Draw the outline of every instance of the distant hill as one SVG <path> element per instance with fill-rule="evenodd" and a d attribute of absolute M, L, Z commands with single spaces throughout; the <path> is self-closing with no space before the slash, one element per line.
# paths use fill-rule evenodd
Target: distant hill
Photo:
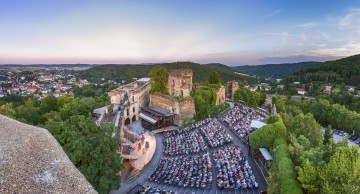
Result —
<path fill-rule="evenodd" d="M 254 75 L 262 77 L 281 78 L 288 76 L 304 67 L 313 66 L 317 66 L 323 63 L 319 62 L 301 62 L 299 63 L 292 63 L 276 64 L 256 65 L 252 66 L 250 65 L 242 66 L 238 66 L 232 67 L 233 69 L 237 71 L 245 74 Z"/>
<path fill-rule="evenodd" d="M 28 65 L 18 64 L 2 64 L 0 67 L 9 68 L 56 68 L 54 67 L 63 68 L 88 68 L 93 67 L 98 65 L 92 64 L 32 64 Z"/>
<path fill-rule="evenodd" d="M 118 82 L 122 80 L 129 82 L 133 80 L 132 78 L 136 78 L 147 77 L 152 67 L 156 65 L 100 65 L 83 71 L 79 71 L 79 74 L 82 79 L 86 79 L 92 82 L 101 82 L 102 77 L 106 80 L 114 80 Z M 185 68 L 193 70 L 193 82 L 205 82 L 208 78 L 212 70 L 217 70 L 224 80 L 225 81 L 235 80 L 238 81 L 242 81 L 246 80 L 250 83 L 255 83 L 256 79 L 251 77 L 239 75 L 235 73 L 233 69 L 225 65 L 219 64 L 200 64 L 189 62 L 176 62 L 172 63 L 163 63 L 158 65 L 164 66 L 167 69 L 183 69 Z"/>
<path fill-rule="evenodd" d="M 287 82 L 299 81 L 303 83 L 315 82 L 332 83 L 337 83 L 339 84 L 344 83 L 348 85 L 360 86 L 360 55 L 355 55 L 334 61 L 329 61 L 317 66 L 313 67 L 305 67 L 298 71 L 287 77 L 284 81 Z"/>

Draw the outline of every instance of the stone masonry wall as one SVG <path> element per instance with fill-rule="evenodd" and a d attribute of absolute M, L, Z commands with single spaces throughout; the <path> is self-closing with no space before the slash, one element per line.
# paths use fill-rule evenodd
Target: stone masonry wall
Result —
<path fill-rule="evenodd" d="M 169 71 L 168 82 L 167 87 L 170 95 L 173 96 L 181 96 L 185 97 L 190 96 L 190 95 L 192 88 L 192 79 L 193 73 L 191 69 L 180 69 L 178 70 L 171 70 Z"/>
<path fill-rule="evenodd" d="M 177 124 L 181 124 L 184 119 L 191 119 L 194 117 L 195 113 L 195 105 L 193 99 L 189 97 L 187 98 L 177 99 L 167 95 L 159 94 L 151 94 L 150 97 L 150 107 L 157 107 L 165 110 L 175 114 L 175 123 Z"/>
<path fill-rule="evenodd" d="M 231 82 L 227 82 L 226 85 L 226 98 L 227 98 L 232 101 L 234 100 L 234 95 L 236 90 L 237 90 L 239 86 L 238 87 L 238 82 L 234 81 L 229 81 Z"/>
<path fill-rule="evenodd" d="M 218 91 L 217 94 L 216 105 L 219 105 L 225 102 L 225 87 L 223 86 L 221 86 Z"/>

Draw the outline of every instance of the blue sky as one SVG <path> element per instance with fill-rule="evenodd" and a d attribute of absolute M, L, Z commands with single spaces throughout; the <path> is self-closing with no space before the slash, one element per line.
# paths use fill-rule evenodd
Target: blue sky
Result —
<path fill-rule="evenodd" d="M 228 65 L 237 65 L 294 62 L 314 60 L 319 61 L 331 60 L 360 53 L 360 1 L 356 0 L 306 0 L 292 1 L 288 0 L 216 1 L 194 1 L 182 0 L 162 1 L 158 0 L 130 1 L 53 0 L 49 1 L 40 0 L 38 1 L 0 0 L 0 63 L 21 63 L 25 64 L 42 63 L 142 63 L 184 61 L 192 61 L 201 63 L 218 62 Z"/>

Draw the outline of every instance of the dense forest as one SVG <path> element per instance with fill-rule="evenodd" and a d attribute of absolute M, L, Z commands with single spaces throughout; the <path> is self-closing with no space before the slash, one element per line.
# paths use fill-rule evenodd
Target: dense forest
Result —
<path fill-rule="evenodd" d="M 355 134 L 359 134 L 359 114 L 348 110 L 340 105 L 332 105 L 325 100 L 305 100 L 303 101 L 291 99 L 281 96 L 274 96 L 273 101 L 278 109 L 279 115 L 271 116 L 267 119 L 267 125 L 253 132 L 250 137 L 250 144 L 253 149 L 264 147 L 268 149 L 272 154 L 274 158 L 270 165 L 267 193 L 272 194 L 278 193 L 282 194 L 313 193 L 325 194 L 332 193 L 359 193 L 360 189 L 359 185 L 360 159 L 357 146 L 349 147 L 347 137 L 336 143 L 333 138 L 332 127 L 339 127 L 343 130 L 350 133 L 355 129 Z M 320 124 L 328 127 L 324 129 Z"/>
<path fill-rule="evenodd" d="M 299 81 L 303 83 L 315 82 L 328 83 L 335 83 L 339 84 L 344 83 L 348 85 L 359 86 L 360 82 L 360 55 L 356 55 L 333 61 L 329 61 L 317 66 L 313 67 L 305 67 L 285 79 L 284 82 L 290 83 L 295 81 Z"/>
<path fill-rule="evenodd" d="M 232 67 L 232 69 L 245 74 L 254 75 L 262 77 L 279 78 L 283 78 L 287 76 L 288 76 L 304 67 L 315 66 L 317 66 L 321 64 L 321 62 L 301 62 L 297 63 L 292 63 L 276 64 L 256 65 L 252 65 L 240 66 Z"/>
<path fill-rule="evenodd" d="M 150 70 L 156 65 L 101 65 L 79 72 L 81 78 L 93 82 L 98 83 L 102 81 L 101 79 L 104 78 L 104 81 L 109 80 L 114 80 L 118 82 L 125 80 L 126 82 L 130 82 L 134 80 L 133 78 L 140 78 L 149 76 Z M 223 77 L 225 82 L 228 81 L 235 80 L 241 82 L 256 83 L 256 79 L 251 77 L 235 74 L 233 70 L 229 67 L 224 65 L 218 64 L 201 64 L 189 62 L 175 62 L 173 63 L 164 63 L 159 65 L 164 67 L 168 70 L 173 69 L 192 69 L 193 73 L 193 82 L 198 83 L 205 82 L 210 75 L 211 71 L 216 70 Z"/>

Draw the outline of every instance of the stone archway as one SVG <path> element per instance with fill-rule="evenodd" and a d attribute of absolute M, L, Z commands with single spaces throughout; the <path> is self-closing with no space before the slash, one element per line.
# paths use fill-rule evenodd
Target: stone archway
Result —
<path fill-rule="evenodd" d="M 136 120 L 136 116 L 135 114 L 132 118 L 132 122 L 135 122 Z"/>
<path fill-rule="evenodd" d="M 130 118 L 126 118 L 128 119 L 125 119 L 124 125 L 129 125 L 131 122 Z"/>

